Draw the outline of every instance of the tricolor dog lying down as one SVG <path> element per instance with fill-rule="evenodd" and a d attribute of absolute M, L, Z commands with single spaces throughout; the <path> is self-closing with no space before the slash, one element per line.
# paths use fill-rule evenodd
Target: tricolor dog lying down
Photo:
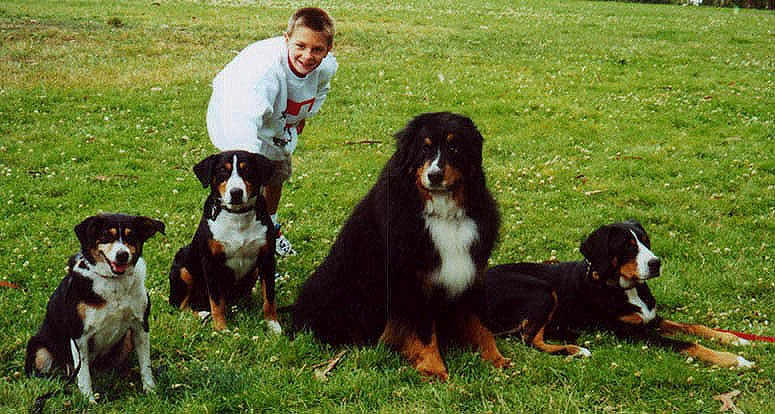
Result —
<path fill-rule="evenodd" d="M 631 221 L 603 226 L 592 233 L 580 244 L 585 260 L 553 264 L 517 263 L 500 265 L 490 268 L 485 275 L 488 310 L 486 325 L 496 334 L 519 334 L 525 342 L 544 352 L 588 356 L 590 351 L 577 345 L 554 345 L 543 342 L 547 331 L 565 330 L 598 325 L 609 326 L 632 335 L 648 339 L 687 355 L 724 367 L 751 368 L 753 363 L 733 353 L 715 351 L 695 343 L 671 339 L 663 336 L 681 332 L 717 340 L 725 344 L 747 345 L 748 341 L 729 333 L 719 331 L 697 324 L 685 324 L 666 320 L 657 315 L 656 302 L 645 281 L 660 275 L 661 261 L 650 249 L 650 239 L 639 222 Z"/>
<path fill-rule="evenodd" d="M 90 372 L 91 367 L 115 367 L 125 361 L 133 348 L 137 352 L 144 391 L 151 391 L 155 387 L 151 372 L 149 330 L 150 299 L 145 287 L 146 264 L 142 256 L 143 243 L 157 232 L 164 232 L 164 223 L 150 218 L 118 214 L 103 214 L 87 218 L 74 228 L 82 248 L 68 260 L 68 272 L 49 300 L 46 314 L 40 329 L 27 344 L 25 371 L 28 375 L 48 374 L 57 369 L 76 375 L 77 384 L 82 394 L 94 402 Z"/>

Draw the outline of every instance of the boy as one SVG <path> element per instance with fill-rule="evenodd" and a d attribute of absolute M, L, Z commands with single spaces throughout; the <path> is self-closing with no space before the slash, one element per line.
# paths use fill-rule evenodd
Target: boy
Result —
<path fill-rule="evenodd" d="M 324 102 L 330 87 L 330 81 L 338 67 L 335 57 L 329 54 L 333 45 L 334 22 L 324 10 L 317 8 L 301 8 L 290 17 L 287 30 L 282 36 L 256 42 L 244 49 L 215 77 L 207 114 L 207 130 L 212 143 L 221 151 L 239 149 L 262 154 L 275 163 L 275 173 L 264 191 L 268 211 L 278 231 L 277 253 L 284 256 L 296 254 L 290 243 L 279 232 L 277 212 L 283 184 L 292 174 L 291 157 L 305 124 L 305 119 L 315 114 Z"/>

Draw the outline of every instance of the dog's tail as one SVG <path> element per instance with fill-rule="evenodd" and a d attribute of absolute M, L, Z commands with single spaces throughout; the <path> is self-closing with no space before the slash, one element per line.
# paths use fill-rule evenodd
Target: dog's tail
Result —
<path fill-rule="evenodd" d="M 181 270 L 184 266 L 188 245 L 178 250 L 174 258 L 168 277 L 170 286 L 169 303 L 176 308 L 180 308 L 183 301 L 188 295 L 189 286 L 185 283 L 181 277 Z"/>

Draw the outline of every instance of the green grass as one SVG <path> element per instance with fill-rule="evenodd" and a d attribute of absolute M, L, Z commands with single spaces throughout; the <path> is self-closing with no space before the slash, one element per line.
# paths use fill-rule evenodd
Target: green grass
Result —
<path fill-rule="evenodd" d="M 291 303 L 300 284 L 323 259 L 348 213 L 370 187 L 393 148 L 391 136 L 418 112 L 450 110 L 471 116 L 485 136 L 485 164 L 489 184 L 500 205 L 503 224 L 492 264 L 520 260 L 577 260 L 579 240 L 599 225 L 632 217 L 644 223 L 664 264 L 663 276 L 650 283 L 665 317 L 765 335 L 774 335 L 768 319 L 774 312 L 775 234 L 775 14 L 767 11 L 576 1 L 435 0 L 431 2 L 331 0 L 321 3 L 338 21 L 335 51 L 340 67 L 323 112 L 308 124 L 294 160 L 295 172 L 281 200 L 285 231 L 300 255 L 278 261 L 291 278 L 279 286 L 280 305 Z M 151 321 L 152 355 L 159 392 L 143 394 L 135 365 L 127 376 L 100 372 L 94 380 L 102 401 L 94 408 L 76 394 L 53 397 L 46 412 L 260 412 L 713 413 L 721 406 L 712 396 L 737 389 L 743 392 L 734 401 L 746 414 L 775 412 L 772 345 L 742 348 L 709 345 L 741 354 L 759 365 L 751 371 L 728 371 L 603 332 L 585 331 L 580 338 L 594 353 L 585 361 L 541 354 L 512 339 L 498 339 L 499 347 L 514 367 L 496 371 L 470 352 L 453 348 L 444 353 L 451 379 L 445 384 L 424 382 L 400 357 L 380 346 L 352 347 L 325 383 L 314 379 L 313 367 L 338 353 L 307 335 L 276 338 L 264 332 L 257 301 L 245 300 L 229 318 L 232 333 L 214 334 L 192 316 L 169 308 L 166 273 L 176 250 L 192 238 L 205 194 L 190 168 L 213 150 L 203 122 L 212 77 L 242 48 L 254 40 L 280 34 L 288 15 L 301 4 L 284 1 L 50 1 L 4 0 L 0 8 L 0 279 L 21 289 L 0 288 L 0 412 L 25 412 L 36 396 L 62 386 L 62 380 L 26 379 L 22 374 L 25 343 L 39 326 L 47 299 L 63 275 L 67 257 L 78 248 L 72 228 L 88 215 L 111 210 L 152 216 L 167 223 L 167 234 L 148 241 L 145 250 L 153 308 Z M 378 144 L 346 145 L 360 140 L 378 140 Z"/>

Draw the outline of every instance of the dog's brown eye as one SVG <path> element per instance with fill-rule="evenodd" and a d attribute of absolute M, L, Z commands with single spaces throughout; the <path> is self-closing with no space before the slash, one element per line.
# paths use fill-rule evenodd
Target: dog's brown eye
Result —
<path fill-rule="evenodd" d="M 102 231 L 98 238 L 98 241 L 103 242 L 108 242 L 113 240 L 116 239 L 116 238 L 118 234 L 118 230 L 115 228 L 109 228 Z"/>

